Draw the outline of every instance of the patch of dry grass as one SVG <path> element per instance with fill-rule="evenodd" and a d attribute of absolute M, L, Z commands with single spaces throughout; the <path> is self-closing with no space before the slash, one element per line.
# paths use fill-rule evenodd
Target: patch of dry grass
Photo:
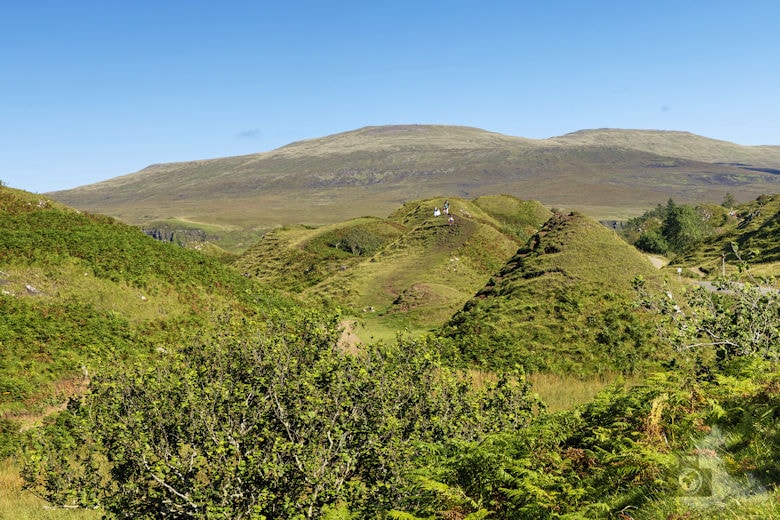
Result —
<path fill-rule="evenodd" d="M 102 512 L 98 510 L 92 510 L 57 508 L 23 489 L 24 482 L 19 473 L 19 468 L 16 462 L 10 458 L 0 462 L 0 519 L 5 520 L 94 520 L 101 518 Z"/>
<path fill-rule="evenodd" d="M 623 378 L 628 386 L 632 386 L 641 383 L 641 377 L 626 379 L 617 374 L 607 374 L 596 377 L 576 377 L 546 373 L 529 374 L 528 379 L 534 390 L 548 407 L 548 411 L 553 412 L 568 410 L 588 402 L 603 389 Z"/>

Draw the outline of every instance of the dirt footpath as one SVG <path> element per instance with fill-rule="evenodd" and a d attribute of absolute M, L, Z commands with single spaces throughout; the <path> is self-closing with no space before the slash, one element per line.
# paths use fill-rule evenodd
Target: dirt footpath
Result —
<path fill-rule="evenodd" d="M 667 265 L 669 261 L 665 258 L 657 255 L 652 255 L 648 254 L 647 257 L 653 266 L 659 269 Z"/>
<path fill-rule="evenodd" d="M 343 320 L 340 324 L 343 330 L 338 345 L 346 352 L 353 353 L 357 353 L 357 346 L 363 342 L 354 331 L 355 322 L 348 320 Z"/>

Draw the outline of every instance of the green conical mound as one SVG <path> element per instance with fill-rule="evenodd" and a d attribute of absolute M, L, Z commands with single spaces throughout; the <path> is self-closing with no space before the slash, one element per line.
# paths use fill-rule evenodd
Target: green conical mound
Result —
<path fill-rule="evenodd" d="M 640 315 L 632 311 L 631 305 L 635 298 L 631 281 L 637 276 L 651 278 L 658 275 L 645 257 L 623 241 L 611 230 L 582 215 L 574 214 L 557 214 L 510 260 L 506 266 L 455 315 L 443 329 L 444 334 L 456 340 L 465 358 L 485 367 L 493 368 L 521 365 L 530 371 L 593 373 L 617 370 L 631 372 L 653 359 L 654 342 L 650 340 L 649 329 Z"/>

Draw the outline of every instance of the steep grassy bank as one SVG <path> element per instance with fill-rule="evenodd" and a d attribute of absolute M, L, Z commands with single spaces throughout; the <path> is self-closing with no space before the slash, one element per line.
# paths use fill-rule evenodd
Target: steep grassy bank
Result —
<path fill-rule="evenodd" d="M 220 262 L 193 251 L 155 241 L 138 230 L 107 217 L 79 212 L 38 196 L 6 188 L 0 188 L 0 341 L 4 353 L 0 370 L 0 410 L 15 413 L 34 411 L 62 400 L 63 388 L 77 387 L 88 380 L 101 362 L 122 363 L 134 358 L 154 356 L 158 350 L 172 348 L 194 333 L 207 329 L 214 315 L 227 312 L 248 312 L 258 308 L 259 293 L 251 282 Z"/>
<path fill-rule="evenodd" d="M 618 238 L 614 232 L 580 214 L 557 214 L 547 222 L 537 235 L 512 258 L 443 328 L 444 334 L 456 341 L 467 358 L 485 367 L 502 367 L 520 364 L 530 371 L 572 372 L 576 374 L 635 370 L 650 360 L 663 358 L 663 354 L 656 352 L 650 328 L 639 313 L 630 308 L 636 296 L 632 288 L 632 280 L 639 275 L 653 280 L 658 274 L 644 256 Z"/>

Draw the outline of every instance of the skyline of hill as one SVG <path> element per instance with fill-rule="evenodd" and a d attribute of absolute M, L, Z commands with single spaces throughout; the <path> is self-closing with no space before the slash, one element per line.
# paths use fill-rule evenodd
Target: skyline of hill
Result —
<path fill-rule="evenodd" d="M 383 218 L 405 201 L 441 196 L 469 198 L 504 193 L 524 199 L 538 200 L 547 206 L 580 211 L 596 219 L 622 219 L 633 216 L 671 197 L 681 202 L 720 202 L 728 191 L 742 203 L 764 193 L 780 192 L 780 146 L 743 146 L 682 132 L 608 129 L 586 130 L 542 140 L 508 136 L 475 128 L 437 125 L 398 125 L 370 127 L 292 143 L 269 152 L 242 156 L 153 165 L 135 173 L 47 195 L 73 207 L 114 216 L 128 223 L 147 226 L 163 223 L 176 227 L 198 227 L 222 238 L 254 231 L 255 235 L 280 226 L 293 224 L 324 225 L 364 216 Z"/>

